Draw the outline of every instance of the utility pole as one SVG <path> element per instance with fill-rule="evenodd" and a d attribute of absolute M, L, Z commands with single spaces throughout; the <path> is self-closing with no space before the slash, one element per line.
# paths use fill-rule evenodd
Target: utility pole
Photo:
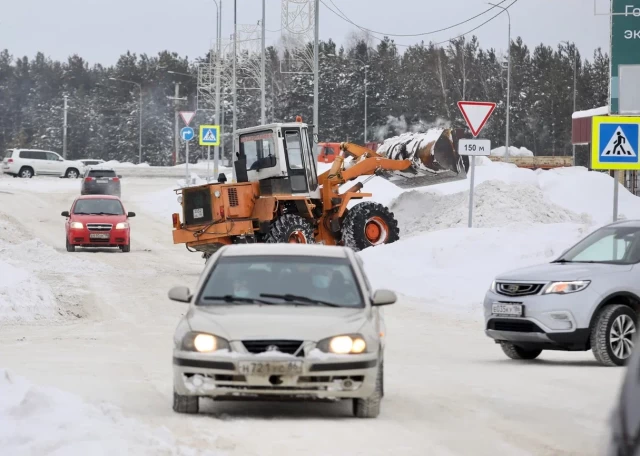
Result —
<path fill-rule="evenodd" d="M 315 20 L 314 49 L 314 101 L 313 112 L 314 134 L 319 136 L 319 8 L 320 0 L 315 0 L 315 12 L 314 16 Z M 317 144 L 314 152 L 314 156 L 317 156 Z"/>
<path fill-rule="evenodd" d="M 237 54 L 237 0 L 234 0 L 234 23 L 233 46 L 233 67 L 232 84 L 233 106 L 232 136 L 232 145 L 231 160 L 233 173 L 233 181 L 236 181 L 235 171 L 235 167 L 232 165 L 235 158 L 235 138 L 237 122 L 237 95 L 236 76 Z"/>
<path fill-rule="evenodd" d="M 509 131 L 510 103 L 510 89 L 511 57 L 511 21 L 510 14 L 507 8 L 492 3 L 488 3 L 488 4 L 501 9 L 507 13 L 508 19 L 508 45 L 507 49 L 508 53 L 507 76 L 507 84 L 506 107 L 506 125 L 505 152 L 504 161 L 507 162 L 509 161 Z"/>
<path fill-rule="evenodd" d="M 216 96 L 215 107 L 215 123 L 220 125 L 220 109 L 221 87 L 221 74 L 222 54 L 221 33 L 222 13 L 221 9 L 222 5 L 222 0 L 213 0 L 217 8 L 217 51 L 215 71 Z M 220 146 L 214 146 L 214 179 L 217 179 L 219 171 Z M 222 135 L 222 125 L 220 130 Z"/>
<path fill-rule="evenodd" d="M 63 158 L 66 159 L 67 157 L 67 124 L 68 102 L 68 96 L 64 94 L 64 110 L 63 131 Z"/>
<path fill-rule="evenodd" d="M 574 50 L 573 48 L 574 56 L 574 72 L 573 79 L 574 77 L 573 98 L 573 112 L 576 113 L 576 106 L 577 84 L 577 51 L 574 44 Z M 576 148 L 575 144 L 572 144 L 572 162 L 573 166 L 576 166 Z"/>
<path fill-rule="evenodd" d="M 174 147 L 173 160 L 172 160 L 174 167 L 177 163 L 177 160 L 179 156 L 180 147 L 179 140 L 179 109 L 178 105 L 179 91 L 179 85 L 181 85 L 177 82 L 175 83 L 174 98 L 174 134 Z"/>
<path fill-rule="evenodd" d="M 265 91 L 266 81 L 265 83 L 266 75 L 266 71 L 265 69 L 266 65 L 265 32 L 266 32 L 265 15 L 265 6 L 266 0 L 262 0 L 262 20 L 261 24 L 262 26 L 261 45 L 262 49 L 261 64 L 261 123 L 262 125 L 266 124 L 266 96 Z"/>

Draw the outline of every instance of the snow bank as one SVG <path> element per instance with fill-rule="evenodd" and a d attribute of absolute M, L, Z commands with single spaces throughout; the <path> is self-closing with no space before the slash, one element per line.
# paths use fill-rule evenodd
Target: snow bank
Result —
<path fill-rule="evenodd" d="M 125 416 L 117 407 L 106 404 L 95 405 L 84 402 L 80 397 L 53 388 L 36 386 L 4 369 L 0 369 L 0 446 L 3 454 L 15 456 L 52 454 L 69 456 L 130 455 L 216 455 L 209 451 L 200 451 L 180 446 L 167 428 L 152 428 Z"/>
<path fill-rule="evenodd" d="M 530 184 L 520 183 L 506 183 L 498 181 L 486 181 L 475 188 L 474 195 L 474 227 L 500 227 L 515 223 L 563 223 L 568 222 L 581 223 L 590 223 L 589 218 L 565 209 L 549 201 L 540 189 Z M 400 225 L 402 236 L 467 225 L 468 221 L 468 192 L 446 195 L 413 191 L 402 193 L 390 206 Z"/>
<path fill-rule="evenodd" d="M 55 298 L 50 287 L 41 281 L 32 273 L 24 269 L 15 267 L 4 261 L 0 260 L 0 324 L 10 323 L 27 322 L 38 320 L 56 318 L 57 312 Z"/>
<path fill-rule="evenodd" d="M 106 167 L 122 168 L 141 167 L 150 167 L 149 163 L 143 162 L 145 163 L 136 164 L 129 162 L 120 162 L 116 160 L 111 160 L 104 163 L 103 163 L 99 166 Z"/>
<path fill-rule="evenodd" d="M 67 193 L 70 191 L 75 191 L 80 192 L 81 179 L 70 179 L 54 177 L 36 176 L 30 179 L 12 178 L 7 176 L 3 178 L 0 173 L 0 191 L 15 193 L 25 190 L 36 193 L 51 193 L 55 194 L 62 193 Z"/>
<path fill-rule="evenodd" d="M 366 249 L 358 253 L 364 261 L 366 271 L 374 288 L 387 288 L 408 296 L 420 297 L 427 309 L 463 314 L 480 319 L 482 302 L 485 293 L 497 274 L 513 269 L 551 261 L 573 244 L 590 232 L 592 228 L 572 223 L 556 224 L 515 224 L 504 227 L 484 228 L 454 228 L 424 233 L 403 239 L 395 243 Z"/>
<path fill-rule="evenodd" d="M 514 157 L 534 156 L 533 152 L 523 147 L 519 148 L 518 147 L 510 146 L 509 149 L 509 156 Z M 499 147 L 491 150 L 491 156 L 504 156 L 506 149 L 503 145 Z"/>

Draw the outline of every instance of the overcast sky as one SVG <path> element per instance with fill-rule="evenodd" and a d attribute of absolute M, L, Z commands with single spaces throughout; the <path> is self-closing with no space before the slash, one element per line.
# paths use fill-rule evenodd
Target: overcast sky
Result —
<path fill-rule="evenodd" d="M 8 48 L 14 56 L 33 56 L 38 50 L 55 59 L 66 59 L 69 55 L 78 54 L 91 63 L 114 64 L 120 54 L 128 51 L 153 55 L 162 50 L 170 50 L 191 58 L 203 55 L 215 37 L 215 6 L 212 0 L 0 0 L 0 49 Z M 609 16 L 594 16 L 594 0 L 519 0 L 510 10 L 512 23 L 512 38 L 519 36 L 532 48 L 541 43 L 554 46 L 564 40 L 574 41 L 583 55 L 590 58 L 598 46 L 609 52 Z M 364 27 L 385 33 L 408 34 L 427 32 L 460 22 L 490 7 L 485 0 L 332 0 L 350 20 Z M 355 28 L 320 4 L 320 35 L 323 40 L 331 38 L 341 45 Z M 475 32 L 484 48 L 492 47 L 500 51 L 506 47 L 508 21 L 505 13 Z M 397 44 L 412 44 L 425 40 L 442 41 L 468 31 L 496 13 L 495 9 L 475 20 L 447 31 L 422 37 L 394 38 Z M 266 0 L 267 16 L 268 42 L 273 43 L 280 37 L 282 0 Z M 261 0 L 238 0 L 238 24 L 254 24 L 261 18 Z M 223 13 L 223 36 L 227 38 L 233 31 L 233 0 L 221 0 Z M 607 11 L 608 0 L 596 0 L 598 12 Z M 322 0 L 332 8 L 330 0 Z"/>

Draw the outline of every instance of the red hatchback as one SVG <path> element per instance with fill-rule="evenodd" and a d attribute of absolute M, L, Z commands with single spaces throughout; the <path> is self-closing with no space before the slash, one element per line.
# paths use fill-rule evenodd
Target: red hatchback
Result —
<path fill-rule="evenodd" d="M 74 252 L 76 247 L 118 247 L 124 252 L 130 252 L 130 230 L 128 218 L 136 216 L 133 212 L 126 212 L 120 199 L 116 196 L 102 195 L 85 195 L 77 198 L 73 203 L 70 211 L 65 211 L 60 214 L 67 218 L 65 227 L 66 235 L 66 248 L 68 252 Z"/>

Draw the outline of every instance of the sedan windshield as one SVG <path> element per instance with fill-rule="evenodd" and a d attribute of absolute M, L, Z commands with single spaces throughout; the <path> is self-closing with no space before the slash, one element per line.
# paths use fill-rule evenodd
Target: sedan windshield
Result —
<path fill-rule="evenodd" d="M 600 263 L 623 264 L 634 264 L 640 262 L 640 228 L 636 227 L 629 227 L 619 226 L 601 228 L 588 236 L 566 252 L 562 257 L 555 261 L 558 263 Z"/>
<path fill-rule="evenodd" d="M 360 308 L 364 306 L 361 294 L 349 260 L 345 258 L 287 256 L 272 256 L 263 255 L 248 257 L 223 257 L 218 261 L 206 281 L 198 305 L 247 305 L 256 304 L 339 307 Z"/>
<path fill-rule="evenodd" d="M 119 200 L 113 199 L 79 199 L 76 203 L 73 212 L 75 214 L 87 214 L 110 215 L 124 215 L 124 210 Z"/>

